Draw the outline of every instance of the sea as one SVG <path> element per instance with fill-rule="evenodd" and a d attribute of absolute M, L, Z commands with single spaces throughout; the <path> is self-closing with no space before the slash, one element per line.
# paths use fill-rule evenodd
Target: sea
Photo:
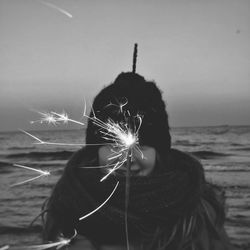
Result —
<path fill-rule="evenodd" d="M 41 244 L 41 219 L 39 218 L 31 224 L 32 221 L 40 214 L 42 205 L 45 200 L 50 194 L 53 187 L 62 173 L 65 165 L 70 156 L 82 146 L 71 144 L 84 144 L 85 140 L 85 130 L 53 130 L 49 131 L 28 131 L 31 135 L 45 142 L 49 142 L 52 144 L 37 144 L 38 140 L 22 131 L 12 132 L 0 132 L 0 248 L 8 245 L 10 250 L 12 246 L 18 250 L 18 246 L 27 246 Z M 226 195 L 226 219 L 225 228 L 233 244 L 240 247 L 240 249 L 250 249 L 250 126 L 224 126 L 198 127 L 180 127 L 171 129 L 172 141 L 172 147 L 191 153 L 201 161 L 204 167 L 207 180 L 222 187 L 225 191 Z M 41 173 L 20 167 L 19 165 L 33 168 L 44 171 L 50 171 L 50 175 L 24 182 L 40 175 Z M 65 143 L 71 145 L 58 145 L 52 143 Z"/>

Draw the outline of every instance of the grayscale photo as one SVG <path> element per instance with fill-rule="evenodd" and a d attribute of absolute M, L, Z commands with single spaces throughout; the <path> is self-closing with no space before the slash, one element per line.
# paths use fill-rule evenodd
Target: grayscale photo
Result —
<path fill-rule="evenodd" d="M 0 250 L 236 250 L 250 250 L 250 17 L 250 1 L 246 0 L 133 0 L 0 0 L 0 215 Z"/>

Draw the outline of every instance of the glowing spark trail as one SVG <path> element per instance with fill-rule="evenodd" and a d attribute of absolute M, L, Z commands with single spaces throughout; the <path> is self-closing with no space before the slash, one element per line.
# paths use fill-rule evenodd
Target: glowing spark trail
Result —
<path fill-rule="evenodd" d="M 50 112 L 53 114 L 57 116 L 58 118 L 55 119 L 58 121 L 63 121 L 65 123 L 72 122 L 77 124 L 82 125 L 84 126 L 85 124 L 83 123 L 69 118 L 67 114 L 64 112 L 61 114 L 54 112 Z"/>
<path fill-rule="evenodd" d="M 99 206 L 95 209 L 89 213 L 79 218 L 79 220 L 82 220 L 88 217 L 99 210 L 100 208 L 104 206 L 113 195 L 117 188 L 119 184 L 119 180 L 111 193 L 105 201 Z"/>
<path fill-rule="evenodd" d="M 81 168 L 89 169 L 94 168 L 92 169 L 97 168 L 109 168 L 110 166 L 114 166 L 117 164 L 108 164 L 106 165 L 91 166 L 88 166 L 78 167 Z"/>
<path fill-rule="evenodd" d="M 0 250 L 5 250 L 9 249 L 9 245 L 8 245 L 1 247 Z"/>
<path fill-rule="evenodd" d="M 16 246 L 10 248 L 10 250 L 39 250 L 52 249 L 50 248 L 55 247 L 55 249 L 60 249 L 64 247 L 69 245 L 74 238 L 76 237 L 77 233 L 76 229 L 74 235 L 70 238 L 61 238 L 59 241 L 45 244 L 38 245 L 26 246 L 20 246 L 16 247 Z"/>
<path fill-rule="evenodd" d="M 103 177 L 102 178 L 100 181 L 101 183 L 103 181 L 110 175 L 122 166 L 126 161 L 127 160 L 122 160 L 124 161 L 118 161 L 113 168 L 109 169 L 107 174 Z"/>
<path fill-rule="evenodd" d="M 41 119 L 36 121 L 32 121 L 30 122 L 31 124 L 39 122 L 40 123 L 47 122 L 45 123 L 56 125 L 57 123 L 57 121 L 55 117 L 53 117 L 55 116 L 49 113 L 41 112 L 38 111 L 38 112 L 42 117 Z"/>
<path fill-rule="evenodd" d="M 58 11 L 63 14 L 70 18 L 73 18 L 73 15 L 67 11 L 59 7 L 58 6 L 51 3 L 40 0 L 36 0 L 42 4 L 47 6 Z"/>
<path fill-rule="evenodd" d="M 48 171 L 44 171 L 37 169 L 25 166 L 18 164 L 13 164 L 13 166 L 22 168 L 33 171 L 40 173 L 40 175 L 24 181 L 11 185 L 11 187 L 12 187 L 23 184 L 30 182 L 41 177 L 50 175 L 50 172 Z"/>
<path fill-rule="evenodd" d="M 86 144 L 70 143 L 62 143 L 52 142 L 44 141 L 35 136 L 28 132 L 24 130 L 21 129 L 19 130 L 28 135 L 37 141 L 39 142 L 35 143 L 36 144 L 52 145 L 63 146 L 83 146 L 90 145 L 88 146 L 103 145 L 107 145 L 107 143 L 105 144 Z"/>

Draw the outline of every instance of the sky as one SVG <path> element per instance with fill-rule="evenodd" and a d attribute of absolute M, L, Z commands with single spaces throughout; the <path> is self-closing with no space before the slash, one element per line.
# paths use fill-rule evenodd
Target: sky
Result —
<path fill-rule="evenodd" d="M 166 102 L 171 126 L 188 126 L 235 125 L 250 125 L 250 73 L 250 0 L 244 0 L 137 0 L 101 0 L 0 0 L 0 131 L 23 129 L 41 129 L 45 128 L 31 126 L 30 121 L 40 117 L 35 111 L 66 111 L 74 119 L 81 118 L 84 106 L 84 99 L 91 103 L 95 95 L 105 86 L 112 82 L 120 72 L 131 71 L 133 50 L 134 43 L 138 43 L 138 53 L 137 72 L 149 80 L 154 80 L 163 93 L 163 97 Z"/>

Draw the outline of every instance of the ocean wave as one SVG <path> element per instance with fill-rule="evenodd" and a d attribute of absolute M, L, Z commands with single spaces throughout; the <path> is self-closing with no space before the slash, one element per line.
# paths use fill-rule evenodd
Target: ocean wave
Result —
<path fill-rule="evenodd" d="M 235 190 L 250 190 L 250 185 L 222 185 L 220 186 L 224 188 L 222 189 L 227 189 L 232 191 Z"/>
<path fill-rule="evenodd" d="M 28 158 L 37 159 L 44 158 L 48 159 L 65 160 L 69 158 L 73 153 L 72 151 L 65 151 L 66 150 L 62 151 L 46 152 L 37 152 L 37 151 L 26 153 L 17 153 L 8 155 L 7 158 L 12 158 L 10 159 L 17 158 Z"/>
<path fill-rule="evenodd" d="M 198 144 L 191 142 L 188 140 L 177 140 L 173 142 L 174 145 L 189 146 L 197 146 Z"/>
<path fill-rule="evenodd" d="M 3 226 L 0 227 L 0 234 L 17 234 L 24 233 L 24 234 L 28 233 L 41 232 L 42 230 L 42 226 L 38 225 L 32 225 L 34 226 L 20 227 Z"/>
<path fill-rule="evenodd" d="M 250 151 L 250 147 L 240 147 L 238 148 L 232 150 L 239 151 Z"/>
<path fill-rule="evenodd" d="M 225 157 L 231 155 L 229 154 L 223 153 L 211 151 L 203 150 L 199 151 L 197 151 L 189 152 L 193 155 L 201 159 L 209 159 L 219 157 Z"/>
<path fill-rule="evenodd" d="M 232 146 L 242 146 L 244 144 L 238 143 L 234 143 L 236 142 L 229 144 Z"/>
<path fill-rule="evenodd" d="M 51 189 L 51 188 L 55 186 L 55 184 L 53 183 L 40 183 L 42 184 L 38 183 L 40 184 L 36 184 L 36 188 L 46 189 L 47 188 Z"/>
<path fill-rule="evenodd" d="M 207 171 L 212 172 L 238 172 L 236 173 L 241 172 L 250 172 L 250 169 L 206 169 Z"/>
<path fill-rule="evenodd" d="M 206 171 L 219 172 L 249 172 L 250 170 L 250 168 L 247 166 L 228 166 L 212 165 L 205 165 L 204 167 Z"/>
<path fill-rule="evenodd" d="M 12 164 L 6 161 L 0 161 L 0 167 L 9 167 L 11 164 L 12 166 Z"/>
<path fill-rule="evenodd" d="M 230 128 L 218 128 L 213 130 L 209 133 L 211 134 L 218 135 L 222 135 L 227 133 L 230 132 Z"/>
<path fill-rule="evenodd" d="M 0 161 L 0 174 L 7 174 L 11 172 L 12 172 L 10 168 L 9 168 L 12 164 L 8 162 L 2 161 Z"/>
<path fill-rule="evenodd" d="M 238 216 L 234 216 L 230 218 L 228 218 L 225 220 L 233 226 L 238 226 L 242 228 L 242 230 L 245 226 L 247 229 L 250 228 L 250 221 L 245 218 L 247 217 L 240 217 L 237 215 Z"/>
<path fill-rule="evenodd" d="M 25 150 L 30 149 L 28 150 L 33 149 L 36 147 L 32 146 L 28 146 L 24 147 L 20 146 L 21 147 L 15 146 L 13 146 L 6 149 L 11 150 Z"/>

